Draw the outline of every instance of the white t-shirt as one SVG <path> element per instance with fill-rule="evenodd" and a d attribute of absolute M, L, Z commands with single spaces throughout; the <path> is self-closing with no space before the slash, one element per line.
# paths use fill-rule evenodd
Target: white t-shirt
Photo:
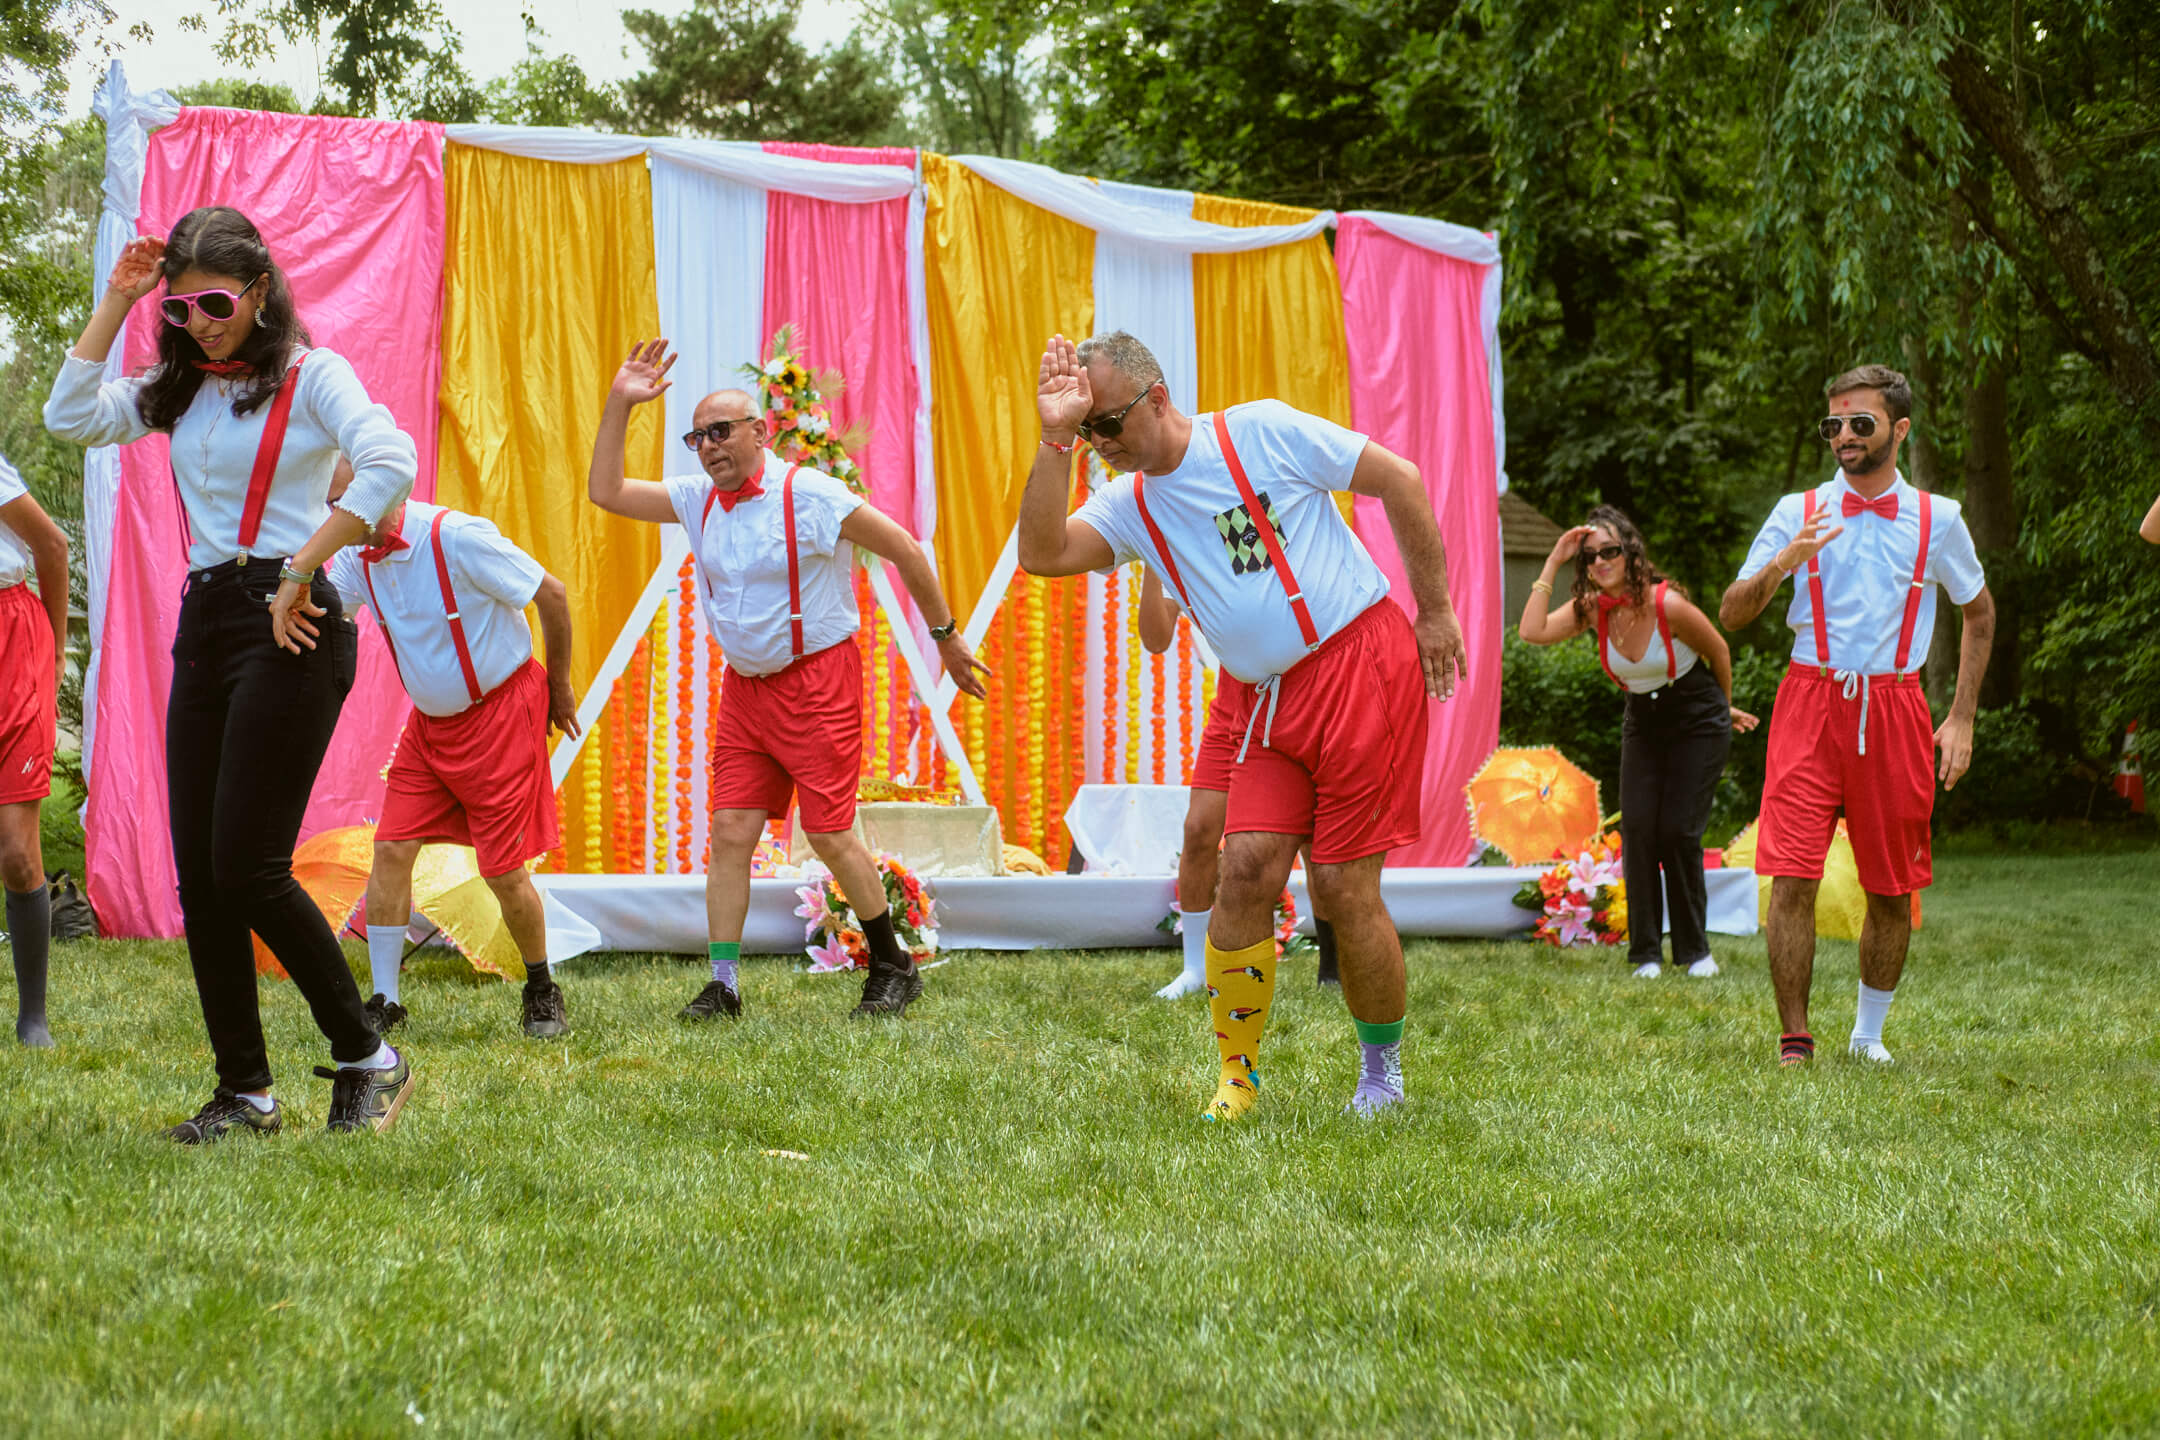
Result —
<path fill-rule="evenodd" d="M 7 524 L 4 519 L 0 519 L 0 589 L 10 588 L 23 582 L 31 575 L 33 558 L 26 544 Z M 27 487 L 14 467 L 4 459 L 0 457 L 0 507 L 9 504 L 29 494 Z"/>
<path fill-rule="evenodd" d="M 1825 533 L 1842 525 L 1845 531 L 1818 552 L 1830 654 L 1817 656 L 1807 567 L 1803 566 L 1792 576 L 1794 594 L 1786 615 L 1794 636 L 1792 659 L 1801 663 L 1867 675 L 1892 673 L 1919 542 L 1919 491 L 1899 475 L 1890 492 L 1899 498 L 1897 518 L 1889 521 L 1871 512 L 1843 516 L 1843 499 L 1853 489 L 1840 472 L 1816 491 Z M 1966 605 L 1984 588 L 1985 576 L 1958 502 L 1931 495 L 1931 530 L 1928 561 L 1906 671 L 1915 673 L 1924 666 L 1933 634 L 1937 587 L 1947 591 L 1954 604 Z M 1803 524 L 1804 492 L 1782 496 L 1752 545 L 1739 579 L 1758 575 L 1798 533 Z"/>
<path fill-rule="evenodd" d="M 374 525 L 410 493 L 417 475 L 417 449 L 386 408 L 370 399 L 348 360 L 325 348 L 304 351 L 287 429 L 250 555 L 282 558 L 297 554 L 322 524 L 338 455 L 350 460 L 355 477 L 335 506 Z M 203 569 L 242 554 L 239 532 L 253 466 L 274 400 L 267 399 L 243 417 L 231 413 L 236 384 L 206 375 L 190 406 L 171 427 L 170 462 L 191 531 L 188 564 Z M 45 425 L 54 436 L 87 446 L 127 444 L 151 432 L 137 408 L 145 377 L 103 381 L 103 364 L 70 356 L 64 360 L 44 409 Z"/>
<path fill-rule="evenodd" d="M 331 561 L 330 576 L 351 609 L 379 601 L 376 618 L 390 636 L 400 676 L 416 708 L 431 716 L 457 715 L 472 704 L 448 621 L 430 534 L 436 514 L 445 514 L 441 539 L 474 670 L 485 697 L 533 657 L 531 633 L 524 614 L 546 575 L 544 569 L 484 518 L 417 501 L 407 501 L 399 534 L 409 548 L 395 551 L 378 564 L 366 567 L 356 547 L 341 551 Z"/>
<path fill-rule="evenodd" d="M 670 477 L 663 482 L 698 560 L 704 611 L 712 638 L 720 645 L 730 669 L 750 677 L 775 673 L 793 662 L 782 488 L 790 464 L 767 451 L 760 496 L 738 502 L 731 510 L 707 501 L 714 488 L 706 474 Z M 805 655 L 812 654 L 851 638 L 860 627 L 851 574 L 855 547 L 839 539 L 841 525 L 863 500 L 839 481 L 806 466 L 795 474 L 794 499 Z"/>
<path fill-rule="evenodd" d="M 1218 444 L 1211 415 L 1195 416 L 1189 448 L 1175 471 L 1145 477 L 1147 509 L 1169 545 L 1190 613 L 1227 671 L 1250 684 L 1284 673 L 1308 653 L 1286 590 L 1250 517 Z M 1273 518 L 1274 528 L 1323 642 L 1388 593 L 1388 582 L 1336 508 L 1333 492 L 1348 489 L 1368 437 L 1272 399 L 1232 407 L 1227 413 L 1231 437 L 1252 488 Z M 1118 563 L 1141 561 L 1174 587 L 1138 509 L 1132 476 L 1124 475 L 1101 488 L 1075 514 L 1109 544 Z"/>

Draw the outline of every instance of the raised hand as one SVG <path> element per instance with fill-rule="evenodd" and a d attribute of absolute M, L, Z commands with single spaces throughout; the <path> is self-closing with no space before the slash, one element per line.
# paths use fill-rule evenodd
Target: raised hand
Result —
<path fill-rule="evenodd" d="M 632 406 L 658 399 L 673 383 L 665 378 L 677 357 L 668 352 L 668 341 L 664 338 L 636 344 L 618 371 L 610 392 Z"/>
<path fill-rule="evenodd" d="M 166 249 L 165 240 L 152 236 L 140 236 L 127 243 L 116 262 L 108 282 L 109 291 L 120 296 L 131 304 L 152 292 L 163 281 L 160 263 Z"/>
<path fill-rule="evenodd" d="M 1039 368 L 1038 413 L 1045 438 L 1062 443 L 1070 442 L 1094 405 L 1091 384 L 1086 370 L 1080 363 L 1075 345 L 1060 334 L 1049 340 Z"/>
<path fill-rule="evenodd" d="M 1843 533 L 1845 526 L 1839 524 L 1824 534 L 1822 529 L 1827 519 L 1825 512 L 1819 509 L 1814 515 L 1806 520 L 1794 539 L 1778 553 L 1777 562 L 1784 571 L 1793 572 L 1801 568 L 1831 541 Z"/>
<path fill-rule="evenodd" d="M 1588 536 L 1593 533 L 1595 526 L 1579 525 L 1564 531 L 1555 542 L 1551 555 L 1555 566 L 1563 565 L 1574 560 Z"/>

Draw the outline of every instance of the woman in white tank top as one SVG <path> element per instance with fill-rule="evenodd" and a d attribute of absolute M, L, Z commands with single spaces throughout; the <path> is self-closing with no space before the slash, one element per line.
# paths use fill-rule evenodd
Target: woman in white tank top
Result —
<path fill-rule="evenodd" d="M 1556 645 L 1588 630 L 1599 645 L 1601 665 L 1625 695 L 1620 786 L 1622 854 L 1629 918 L 1629 959 L 1638 977 L 1660 975 L 1666 899 L 1672 899 L 1673 962 L 1697 977 L 1718 973 L 1708 947 L 1701 837 L 1734 730 L 1752 730 L 1758 719 L 1731 707 L 1730 648 L 1709 618 L 1650 565 L 1640 532 L 1624 513 L 1602 505 L 1559 539 L 1527 601 L 1519 626 L 1520 637 L 1534 645 Z M 1570 603 L 1555 614 L 1549 606 L 1557 570 L 1572 560 L 1575 572 Z"/>

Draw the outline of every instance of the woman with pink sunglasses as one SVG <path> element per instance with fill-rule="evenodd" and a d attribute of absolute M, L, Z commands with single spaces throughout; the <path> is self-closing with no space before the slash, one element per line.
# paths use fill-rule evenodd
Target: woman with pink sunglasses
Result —
<path fill-rule="evenodd" d="M 166 240 L 140 237 L 126 247 L 86 328 L 57 377 L 43 417 L 54 435 L 89 446 L 123 444 L 164 431 L 188 534 L 188 577 L 180 608 L 165 738 L 170 823 L 188 948 L 219 1077 L 216 1092 L 195 1116 L 166 1132 L 180 1143 L 206 1143 L 236 1129 L 263 1134 L 281 1128 L 259 1012 L 250 931 L 261 936 L 295 981 L 332 1050 L 331 1130 L 388 1129 L 412 1084 L 409 1064 L 374 1031 L 338 940 L 291 873 L 293 849 L 313 785 L 356 671 L 357 632 L 320 567 L 339 549 L 359 541 L 412 490 L 417 450 L 386 409 L 370 399 L 346 359 L 310 345 L 287 282 L 256 227 L 237 210 L 209 206 L 184 215 Z M 163 283 L 156 363 L 141 374 L 106 383 L 103 363 L 132 306 Z M 325 505 L 340 454 L 355 474 L 332 510 Z"/>

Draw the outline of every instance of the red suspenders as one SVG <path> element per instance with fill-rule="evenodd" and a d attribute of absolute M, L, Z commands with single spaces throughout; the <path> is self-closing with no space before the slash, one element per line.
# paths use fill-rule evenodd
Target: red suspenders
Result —
<path fill-rule="evenodd" d="M 238 533 L 239 546 L 249 551 L 255 543 L 289 422 L 302 356 L 288 370 L 269 407 L 264 428 L 252 469 Z"/>
<path fill-rule="evenodd" d="M 801 659 L 805 651 L 805 636 L 800 582 L 798 541 L 793 498 L 793 481 L 801 465 L 792 465 L 785 476 L 782 489 L 783 519 L 788 572 L 791 645 L 791 659 Z M 703 528 L 718 497 L 718 490 L 709 490 L 700 518 L 700 542 Z"/>
<path fill-rule="evenodd" d="M 431 525 L 430 538 L 441 596 L 460 668 L 470 699 L 476 704 L 483 698 L 454 591 L 441 538 L 443 523 L 449 511 L 440 508 Z M 377 619 L 394 663 L 398 663 L 395 646 L 372 582 L 372 566 L 363 560 L 361 569 Z"/>
<path fill-rule="evenodd" d="M 1912 578 L 1905 603 L 1894 667 L 1896 673 L 1906 673 L 1922 597 L 1932 530 L 1931 493 L 1918 490 L 1919 540 Z M 1813 627 L 1819 667 L 1826 672 L 1830 669 L 1827 625 L 1818 556 L 1810 556 L 1807 567 Z M 1803 521 L 1812 520 L 1818 508 L 1818 493 L 1811 489 L 1803 495 Z"/>
<path fill-rule="evenodd" d="M 1666 598 L 1669 582 L 1661 581 L 1654 587 L 1653 599 L 1657 630 L 1666 654 L 1668 683 L 1677 678 L 1677 660 L 1666 610 Z M 1608 611 L 1600 604 L 1597 617 L 1597 646 L 1600 663 L 1611 680 L 1623 689 L 1628 688 L 1610 666 L 1608 654 Z"/>
<path fill-rule="evenodd" d="M 1213 427 L 1225 460 L 1256 531 L 1260 536 L 1288 600 L 1308 651 L 1319 647 L 1320 638 L 1303 593 L 1296 580 L 1275 529 L 1261 505 L 1232 442 L 1223 412 L 1213 415 Z M 1191 607 L 1172 554 L 1144 499 L 1144 475 L 1135 473 L 1134 494 L 1143 523 L 1163 561 L 1166 574 L 1189 613 Z"/>

